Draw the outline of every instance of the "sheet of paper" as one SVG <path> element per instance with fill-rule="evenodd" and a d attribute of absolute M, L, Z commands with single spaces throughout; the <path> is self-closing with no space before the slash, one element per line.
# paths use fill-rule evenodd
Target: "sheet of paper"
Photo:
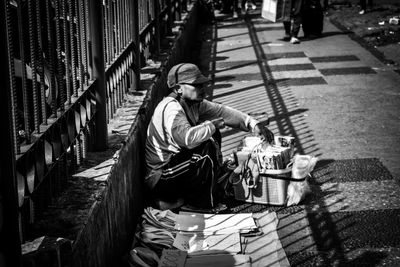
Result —
<path fill-rule="evenodd" d="M 182 212 L 177 215 L 176 220 L 175 229 L 179 231 L 198 232 L 202 232 L 206 234 L 226 234 L 239 232 L 243 233 L 248 232 L 257 228 L 251 213 L 233 214 L 202 214 Z"/>
<path fill-rule="evenodd" d="M 264 266 L 279 267 L 290 266 L 289 262 L 283 249 L 277 232 L 277 228 L 278 220 L 275 212 L 263 212 L 261 213 L 254 213 L 254 216 L 263 233 L 262 235 L 255 237 L 248 237 L 242 238 L 242 246 L 244 250 L 244 254 L 249 255 L 252 260 L 252 266 L 255 267 L 266 267 Z"/>
<path fill-rule="evenodd" d="M 209 254 L 235 254 L 241 251 L 240 241 L 240 237 L 239 233 L 230 234 L 214 235 L 205 235 L 201 233 L 177 233 L 174 241 L 173 246 L 181 250 L 187 251 L 190 255 Z"/>
<path fill-rule="evenodd" d="M 30 242 L 25 243 L 21 245 L 22 253 L 22 255 L 32 252 L 36 251 L 40 246 L 45 237 L 43 236 L 42 236 Z"/>
<path fill-rule="evenodd" d="M 163 249 L 162 253 L 158 267 L 172 267 L 170 266 L 179 267 L 186 267 L 185 263 L 187 255 L 187 252 L 185 251 L 169 249 Z"/>

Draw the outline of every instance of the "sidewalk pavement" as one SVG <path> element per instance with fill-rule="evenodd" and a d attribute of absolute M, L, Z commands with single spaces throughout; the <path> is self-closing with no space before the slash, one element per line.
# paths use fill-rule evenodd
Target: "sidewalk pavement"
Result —
<path fill-rule="evenodd" d="M 294 136 L 297 141 L 297 153 L 318 156 L 320 160 L 310 181 L 313 192 L 300 206 L 284 208 L 239 203 L 231 210 L 239 212 L 248 211 L 275 210 L 280 220 L 278 232 L 291 266 L 365 266 L 400 265 L 400 109 L 400 76 L 344 33 L 325 20 L 323 37 L 311 40 L 304 40 L 296 46 L 282 40 L 284 32 L 282 24 L 269 22 L 261 18 L 259 8 L 255 11 L 239 19 L 219 15 L 216 23 L 204 29 L 200 60 L 200 68 L 213 79 L 213 83 L 209 90 L 210 99 L 244 111 L 265 123 L 268 114 L 271 120 L 270 129 L 276 134 Z M 231 129 L 223 129 L 223 155 L 228 156 L 245 134 Z"/>

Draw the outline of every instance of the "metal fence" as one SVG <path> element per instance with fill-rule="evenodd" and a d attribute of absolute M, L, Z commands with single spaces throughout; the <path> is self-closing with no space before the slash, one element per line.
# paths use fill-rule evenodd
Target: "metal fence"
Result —
<path fill-rule="evenodd" d="M 3 175 L 0 180 L 13 179 L 17 193 L 19 213 L 19 230 L 21 242 L 29 238 L 29 228 L 35 221 L 35 217 L 39 214 L 63 191 L 71 174 L 75 172 L 89 151 L 106 147 L 108 120 L 112 118 L 116 110 L 122 103 L 126 92 L 137 90 L 139 85 L 140 69 L 160 51 L 160 41 L 172 32 L 173 22 L 180 19 L 189 1 L 183 0 L 8 0 L 2 2 L 5 17 L 0 19 L 4 26 L 6 37 L 2 38 L 7 51 L 7 73 L 3 75 L 8 81 L 9 98 L 0 100 L 10 106 L 10 116 L 11 140 L 15 162 L 14 172 L 7 177 Z M 5 217 L 0 209 L 0 218 Z M 2 199 L 0 190 L 0 208 Z"/>

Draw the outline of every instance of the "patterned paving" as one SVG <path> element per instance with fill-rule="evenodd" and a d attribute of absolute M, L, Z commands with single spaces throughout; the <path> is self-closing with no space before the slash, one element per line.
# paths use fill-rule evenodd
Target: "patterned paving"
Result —
<path fill-rule="evenodd" d="M 310 41 L 310 47 L 305 43 L 298 46 L 291 46 L 281 41 L 283 29 L 281 24 L 267 23 L 261 19 L 220 22 L 214 29 L 218 38 L 215 53 L 219 58 L 213 62 L 207 62 L 208 72 L 213 75 L 215 88 L 211 95 L 213 100 L 233 107 L 257 116 L 262 122 L 267 112 L 273 120 L 270 127 L 273 131 L 294 136 L 299 140 L 298 152 L 303 153 L 315 150 L 325 145 L 315 141 L 315 130 L 307 122 L 306 113 L 311 113 L 319 119 L 324 120 L 324 114 L 305 106 L 299 107 L 300 99 L 296 98 L 296 90 L 312 89 L 317 91 L 321 101 L 329 101 L 324 95 L 325 91 L 334 95 L 334 81 L 341 81 L 341 90 L 351 90 L 354 81 L 359 82 L 373 81 L 381 78 L 379 71 L 366 61 L 356 44 L 347 42 L 348 37 L 342 34 L 337 34 L 336 42 L 342 42 L 352 46 L 342 49 L 331 43 L 325 44 L 324 49 L 316 44 L 325 40 Z M 386 258 L 394 259 L 399 266 L 400 261 L 395 259 L 400 252 L 400 185 L 378 158 L 359 157 L 355 159 L 339 159 L 321 160 L 311 182 L 313 194 L 301 205 L 290 207 L 276 207 L 254 204 L 232 203 L 233 212 L 256 212 L 266 210 L 276 211 L 280 221 L 278 228 L 281 241 L 292 266 L 359 266 L 356 264 L 387 262 Z M 228 128 L 222 131 L 224 157 L 234 150 L 245 134 Z M 316 97 L 310 93 L 309 98 Z"/>

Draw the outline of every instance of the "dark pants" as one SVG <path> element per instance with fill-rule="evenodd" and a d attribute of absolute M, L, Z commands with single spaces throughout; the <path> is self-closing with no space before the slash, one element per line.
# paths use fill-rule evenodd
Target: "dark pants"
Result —
<path fill-rule="evenodd" d="M 283 22 L 285 31 L 285 33 L 297 38 L 299 33 L 302 22 L 302 18 L 300 14 L 298 15 L 293 15 L 292 17 L 292 21 L 294 22 L 289 21 L 285 21 Z"/>
<path fill-rule="evenodd" d="M 173 156 L 168 164 L 164 168 L 161 178 L 152 191 L 153 197 L 163 199 L 169 201 L 173 201 L 179 198 L 183 198 L 185 203 L 196 207 L 207 208 L 213 207 L 215 203 L 214 195 L 217 176 L 220 169 L 219 161 L 220 147 L 219 143 L 213 140 L 208 140 L 196 148 L 189 150 L 186 149 Z"/>
<path fill-rule="evenodd" d="M 360 0 L 360 5 L 362 10 L 366 10 L 367 6 L 367 0 Z M 373 1 L 372 0 L 368 0 L 368 5 L 371 9 L 373 5 Z"/>

